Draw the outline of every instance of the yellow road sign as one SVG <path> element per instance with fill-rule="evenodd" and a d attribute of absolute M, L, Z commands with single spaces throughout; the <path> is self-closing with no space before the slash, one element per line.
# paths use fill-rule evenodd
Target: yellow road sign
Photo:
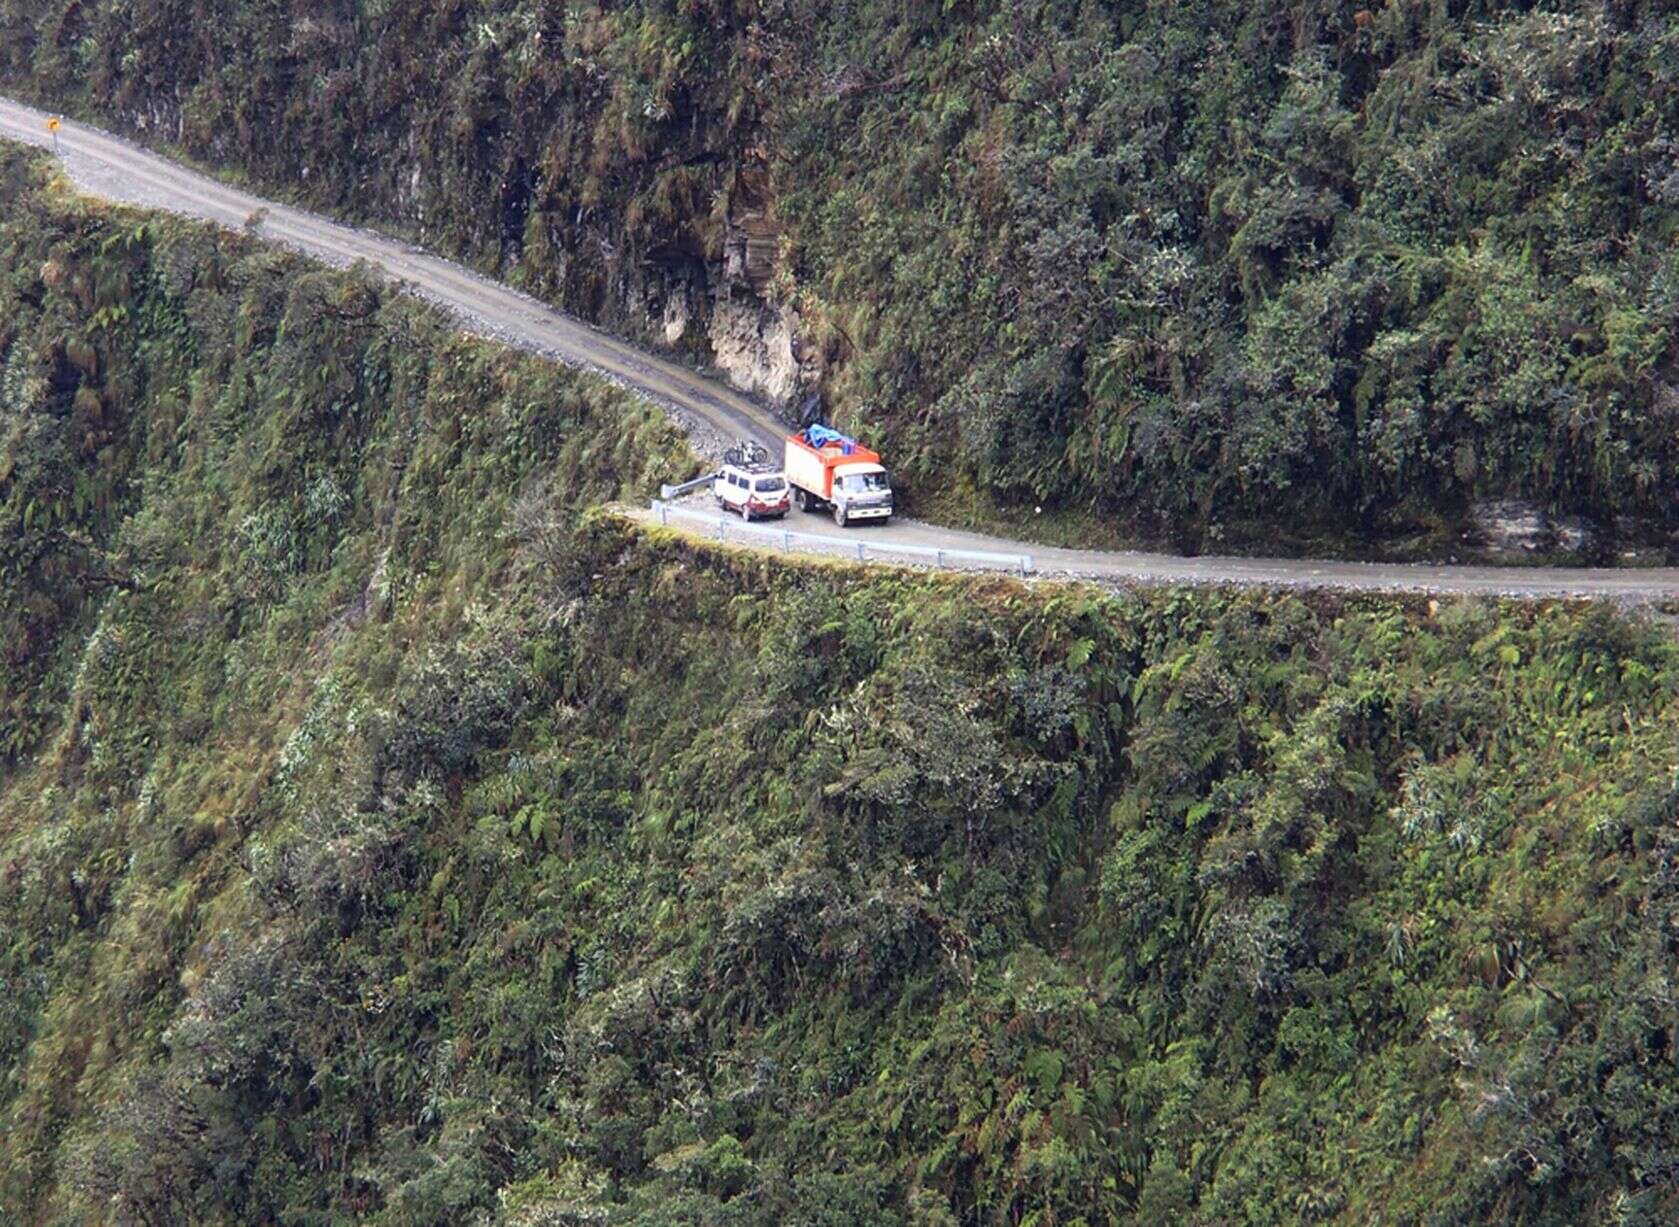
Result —
<path fill-rule="evenodd" d="M 57 133 L 60 129 L 61 125 L 61 121 L 58 117 L 48 118 L 46 126 L 50 132 Z"/>

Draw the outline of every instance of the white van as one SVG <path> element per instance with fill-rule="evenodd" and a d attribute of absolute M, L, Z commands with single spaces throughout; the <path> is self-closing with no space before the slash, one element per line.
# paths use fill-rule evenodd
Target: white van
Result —
<path fill-rule="evenodd" d="M 720 509 L 740 514 L 744 520 L 785 516 L 790 508 L 790 489 L 781 469 L 766 463 L 752 464 L 725 463 L 713 481 L 714 497 Z"/>

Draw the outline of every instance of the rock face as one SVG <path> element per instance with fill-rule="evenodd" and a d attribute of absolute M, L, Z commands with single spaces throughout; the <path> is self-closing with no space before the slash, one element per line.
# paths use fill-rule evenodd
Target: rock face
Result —
<path fill-rule="evenodd" d="M 673 347 L 679 345 L 686 331 L 691 318 L 691 313 L 686 294 L 672 293 L 665 300 L 662 316 L 661 327 L 662 335 L 666 345 Z"/>
<path fill-rule="evenodd" d="M 769 173 L 763 165 L 749 163 L 739 168 L 729 200 L 723 247 L 723 283 L 727 285 L 744 284 L 760 299 L 769 299 L 768 288 L 775 274 L 783 229 L 775 213 L 773 189 Z"/>
<path fill-rule="evenodd" d="M 691 252 L 662 254 L 663 275 L 656 275 L 645 288 L 645 327 L 668 347 L 703 353 L 732 386 L 785 408 L 799 401 L 822 379 L 821 347 L 803 342 L 797 310 L 779 303 L 776 283 L 783 225 L 776 219 L 769 177 L 761 166 L 749 165 L 739 168 L 716 247 L 703 257 Z"/>
<path fill-rule="evenodd" d="M 801 338 L 801 321 L 796 310 L 773 303 L 755 278 L 744 276 L 738 257 L 731 259 L 726 250 L 723 262 L 658 269 L 640 288 L 628 287 L 625 297 L 639 306 L 627 323 L 670 348 L 707 359 L 732 386 L 782 407 L 791 406 L 822 380 L 821 349 Z"/>
<path fill-rule="evenodd" d="M 1543 553 L 1581 553 L 1592 547 L 1600 535 L 1591 521 L 1579 516 L 1553 517 L 1535 504 L 1515 499 L 1500 499 L 1477 503 L 1472 512 L 1472 539 L 1477 546 L 1497 554 L 1524 555 Z"/>
<path fill-rule="evenodd" d="M 708 317 L 706 333 L 715 365 L 734 386 L 784 407 L 792 404 L 821 379 L 821 364 L 814 346 L 801 344 L 801 322 L 795 309 L 778 304 L 775 286 L 783 227 L 775 214 L 773 189 L 767 169 L 756 163 L 740 167 L 730 196 L 719 267 L 715 267 L 718 288 Z"/>
<path fill-rule="evenodd" d="M 799 320 L 795 311 L 748 299 L 738 300 L 724 295 L 714 304 L 707 332 L 716 365 L 734 387 L 764 397 L 781 406 L 794 400 L 814 375 L 803 360 L 798 337 Z"/>
<path fill-rule="evenodd" d="M 1544 513 L 1537 506 L 1517 500 L 1493 500 L 1477 504 L 1472 512 L 1473 531 L 1478 543 L 1488 549 L 1500 552 L 1536 552 L 1546 547 L 1549 536 Z"/>

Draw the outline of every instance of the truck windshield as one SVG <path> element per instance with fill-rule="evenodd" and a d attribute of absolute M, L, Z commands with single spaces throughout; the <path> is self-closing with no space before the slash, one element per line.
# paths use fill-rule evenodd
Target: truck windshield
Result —
<path fill-rule="evenodd" d="M 778 492 L 785 489 L 786 483 L 781 477 L 771 477 L 758 479 L 755 484 L 754 489 L 758 492 Z"/>
<path fill-rule="evenodd" d="M 888 492 L 890 488 L 886 475 L 882 473 L 849 474 L 839 479 L 840 489 L 848 493 Z"/>

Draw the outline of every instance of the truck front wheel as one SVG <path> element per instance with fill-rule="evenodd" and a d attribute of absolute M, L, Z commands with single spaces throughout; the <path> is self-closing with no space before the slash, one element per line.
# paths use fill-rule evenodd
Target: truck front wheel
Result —
<path fill-rule="evenodd" d="M 843 528 L 847 526 L 848 518 L 845 508 L 836 504 L 833 511 L 834 521 L 838 527 Z"/>

